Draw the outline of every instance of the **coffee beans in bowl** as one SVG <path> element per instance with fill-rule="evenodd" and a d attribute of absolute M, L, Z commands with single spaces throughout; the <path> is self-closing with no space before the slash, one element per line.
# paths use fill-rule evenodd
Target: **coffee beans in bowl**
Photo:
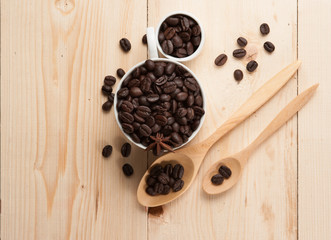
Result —
<path fill-rule="evenodd" d="M 116 95 L 117 104 L 115 114 L 122 129 L 126 136 L 139 146 L 148 150 L 155 150 L 158 156 L 161 150 L 172 151 L 173 148 L 179 147 L 186 143 L 199 127 L 203 119 L 205 112 L 203 95 L 199 84 L 195 78 L 184 66 L 168 60 L 147 60 L 134 69 L 123 79 Z"/>
<path fill-rule="evenodd" d="M 175 14 L 166 18 L 161 24 L 158 29 L 158 39 L 159 45 L 164 54 L 171 56 L 177 59 L 181 59 L 186 58 L 195 53 L 202 45 L 204 37 L 202 31 L 200 24 L 192 17 L 188 15 L 184 14 Z"/>

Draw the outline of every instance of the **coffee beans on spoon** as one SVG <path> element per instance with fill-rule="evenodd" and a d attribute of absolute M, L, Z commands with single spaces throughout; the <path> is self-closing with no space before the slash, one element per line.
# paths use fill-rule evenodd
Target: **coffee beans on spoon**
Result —
<path fill-rule="evenodd" d="M 153 146 L 149 149 L 157 148 L 157 144 L 153 143 L 162 141 L 159 147 L 169 151 L 172 148 L 180 146 L 187 141 L 192 134 L 198 127 L 201 119 L 204 114 L 203 101 L 199 85 L 193 76 L 182 67 L 171 62 L 146 60 L 144 64 L 136 69 L 128 76 L 124 80 L 117 94 L 118 105 L 117 103 L 118 118 L 124 132 L 127 133 L 132 140 L 145 146 Z"/>
<path fill-rule="evenodd" d="M 211 181 L 214 185 L 221 185 L 224 181 L 224 179 L 229 179 L 231 177 L 232 173 L 231 169 L 224 165 L 221 165 L 218 171 L 219 173 L 212 176 Z"/>
<path fill-rule="evenodd" d="M 168 17 L 161 25 L 158 35 L 158 39 L 161 47 L 164 53 L 171 56 L 179 58 L 183 58 L 192 55 L 196 50 L 199 46 L 201 42 L 201 29 L 197 22 L 190 17 L 182 14 L 179 14 Z"/>

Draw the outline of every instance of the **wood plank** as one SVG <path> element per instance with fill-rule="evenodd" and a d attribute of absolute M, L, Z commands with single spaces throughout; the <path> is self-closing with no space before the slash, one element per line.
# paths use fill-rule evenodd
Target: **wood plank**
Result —
<path fill-rule="evenodd" d="M 328 63 L 331 56 L 331 48 L 322 43 L 331 43 L 330 23 L 331 19 L 330 13 L 331 7 L 331 2 L 320 0 L 314 2 L 306 0 L 299 0 L 298 5 L 299 18 L 298 39 L 299 52 L 298 53 L 299 58 L 303 60 L 303 64 L 299 74 L 299 91 L 302 91 L 314 83 L 319 82 L 320 86 L 311 102 L 298 114 L 298 122 L 299 142 L 298 140 L 299 173 L 298 177 L 299 181 L 298 217 L 299 235 L 299 240 L 312 239 L 331 239 L 331 209 L 330 205 L 331 199 L 331 177 L 329 170 L 331 167 L 330 157 L 331 153 L 331 131 L 329 125 L 331 113 L 331 84 L 329 74 L 329 67 Z"/>
<path fill-rule="evenodd" d="M 241 180 L 236 187 L 222 195 L 212 197 L 204 194 L 200 185 L 203 175 L 211 164 L 222 156 L 238 151 L 251 142 L 275 115 L 297 94 L 297 79 L 292 79 L 271 101 L 244 123 L 214 146 L 211 150 L 201 168 L 198 177 L 189 190 L 179 199 L 149 214 L 148 225 L 149 239 L 297 239 L 297 131 L 296 116 L 291 120 L 253 154 Z M 199 18 L 203 24 L 207 35 L 204 48 L 200 56 L 187 64 L 199 77 L 207 94 L 208 107 L 206 120 L 202 129 L 194 141 L 196 143 L 209 135 L 255 90 L 282 68 L 296 59 L 297 33 L 297 1 L 265 1 L 261 0 L 245 1 L 220 1 L 216 0 L 202 1 L 148 0 L 148 26 L 155 26 L 162 17 L 172 11 L 183 10 L 191 12 Z M 248 53 L 260 63 L 256 73 L 250 74 L 245 71 L 246 57 L 243 61 L 233 60 L 232 51 L 237 48 L 236 39 L 240 36 L 246 37 L 249 43 L 247 47 Z M 229 56 L 228 62 L 222 67 L 216 67 L 213 62 L 217 55 L 224 52 Z M 270 23 L 271 31 L 268 36 L 262 37 L 259 32 L 259 25 L 264 22 Z M 268 40 L 276 44 L 276 51 L 270 55 L 263 50 L 263 43 Z M 233 78 L 233 71 L 237 68 L 244 70 L 244 80 L 237 84 Z"/>
<path fill-rule="evenodd" d="M 145 31 L 147 10 L 146 1 L 84 1 L 64 0 L 48 1 L 36 0 L 22 1 L 14 0 L 8 1 L 2 0 L 1 5 L 1 110 L 1 197 L 2 203 L 1 224 L 1 239 L 132 239 L 139 235 L 142 239 L 147 237 L 147 219 L 145 209 L 136 202 L 136 188 L 141 177 L 146 168 L 146 153 L 134 147 L 131 158 L 121 159 L 119 149 L 125 140 L 115 122 L 113 112 L 106 114 L 102 112 L 101 105 L 106 99 L 100 92 L 104 76 L 108 74 L 115 75 L 116 68 L 121 67 L 127 70 L 136 63 L 146 58 L 147 51 L 140 41 Z M 125 36 L 132 41 L 132 51 L 124 55 L 118 46 L 119 39 Z M 130 179 L 126 179 L 120 170 L 124 162 L 132 162 L 136 172 Z M 112 156 L 107 160 L 102 158 L 101 152 L 104 144 L 112 144 L 114 148 Z"/>

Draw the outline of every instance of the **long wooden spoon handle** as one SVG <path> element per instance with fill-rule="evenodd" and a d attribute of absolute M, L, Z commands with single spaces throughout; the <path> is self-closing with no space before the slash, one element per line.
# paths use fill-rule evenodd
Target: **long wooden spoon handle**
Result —
<path fill-rule="evenodd" d="M 249 156 L 251 152 L 255 150 L 258 146 L 270 136 L 284 124 L 294 115 L 308 102 L 319 85 L 320 84 L 316 84 L 314 85 L 303 92 L 296 97 L 284 108 L 281 111 L 272 121 L 255 140 L 246 148 L 242 151 L 245 151 L 247 156 Z"/>
<path fill-rule="evenodd" d="M 301 64 L 301 61 L 296 61 L 286 67 L 267 82 L 261 87 L 234 113 L 233 113 L 231 117 L 208 138 L 202 143 L 206 146 L 210 148 L 213 144 L 223 136 L 242 122 L 258 109 L 280 90 L 289 80 L 292 76 L 297 70 Z"/>

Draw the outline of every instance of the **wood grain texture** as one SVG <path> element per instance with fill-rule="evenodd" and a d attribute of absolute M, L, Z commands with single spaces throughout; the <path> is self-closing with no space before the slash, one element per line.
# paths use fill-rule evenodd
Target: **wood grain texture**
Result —
<path fill-rule="evenodd" d="M 2 228 L 1 239 L 132 239 L 136 237 L 146 238 L 147 219 L 145 209 L 137 203 L 135 192 L 139 180 L 146 168 L 146 153 L 134 147 L 131 157 L 127 159 L 121 159 L 119 149 L 125 140 L 115 122 L 113 112 L 106 114 L 102 112 L 101 105 L 107 99 L 100 94 L 104 76 L 108 74 L 114 75 L 118 67 L 128 69 L 137 62 L 146 58 L 147 49 L 141 44 L 141 36 L 145 33 L 147 8 L 146 3 L 139 1 L 85 1 L 65 0 L 47 1 L 34 0 L 30 1 L 1 1 L 1 45 L 2 49 L 1 60 L 2 79 L 1 84 L 1 151 Z M 124 55 L 118 45 L 119 39 L 125 36 L 132 41 L 132 51 Z M 125 178 L 120 169 L 124 162 L 132 162 L 136 173 L 129 179 Z M 112 144 L 114 148 L 112 157 L 106 160 L 102 158 L 101 151 L 105 144 Z M 130 231 L 118 231 L 125 225 Z"/>
<path fill-rule="evenodd" d="M 331 8 L 331 1 L 319 0 L 314 2 L 308 1 L 299 1 L 298 11 L 299 15 L 298 41 L 299 49 L 298 57 L 303 60 L 303 65 L 299 72 L 299 91 L 303 90 L 313 82 L 319 82 L 320 86 L 315 96 L 298 115 L 298 129 L 299 133 L 298 150 L 299 161 L 298 192 L 299 212 L 298 216 L 299 228 L 299 239 L 305 240 L 314 239 L 331 239 L 331 175 L 329 169 L 331 169 L 331 163 L 330 159 L 331 153 L 331 132 L 330 127 L 331 105 L 331 83 L 329 75 L 330 70 L 328 62 L 331 56 L 331 48 L 327 47 L 325 43 L 331 42 L 330 24 L 331 20 L 330 12 Z"/>
<path fill-rule="evenodd" d="M 163 207 L 163 215 L 159 217 L 150 216 L 148 222 L 148 234 L 151 239 L 297 239 L 297 233 L 297 190 L 296 180 L 297 174 L 296 117 L 291 120 L 253 154 L 240 182 L 230 191 L 218 196 L 212 197 L 206 195 L 201 188 L 201 184 L 203 175 L 211 164 L 222 156 L 236 152 L 246 146 L 287 103 L 297 94 L 297 79 L 292 79 L 275 97 L 260 110 L 212 148 L 205 160 L 195 181 L 187 192 L 179 199 Z M 203 128 L 193 142 L 204 139 L 226 120 L 249 96 L 276 73 L 296 59 L 296 30 L 296 1 L 220 1 L 216 0 L 204 1 L 160 1 L 149 0 L 148 5 L 148 26 L 155 26 L 162 17 L 169 12 L 176 10 L 183 10 L 191 12 L 200 19 L 205 28 L 206 36 L 205 46 L 199 57 L 187 64 L 197 75 L 203 86 L 208 94 L 207 98 L 208 106 L 206 119 Z M 236 39 L 240 36 L 246 37 L 249 43 L 247 47 L 249 58 L 257 59 L 260 65 L 256 73 L 248 74 L 245 68 L 248 58 L 241 61 L 232 58 L 232 51 L 237 48 Z M 213 62 L 217 55 L 224 52 L 229 56 L 228 62 L 222 67 L 216 67 Z M 268 40 L 273 41 L 276 46 L 276 51 L 270 55 L 263 50 L 263 43 Z M 259 32 L 259 25 L 264 22 L 269 23 L 271 31 L 268 36 L 262 37 Z M 237 68 L 244 70 L 244 80 L 238 84 L 233 78 L 233 71 Z"/>

